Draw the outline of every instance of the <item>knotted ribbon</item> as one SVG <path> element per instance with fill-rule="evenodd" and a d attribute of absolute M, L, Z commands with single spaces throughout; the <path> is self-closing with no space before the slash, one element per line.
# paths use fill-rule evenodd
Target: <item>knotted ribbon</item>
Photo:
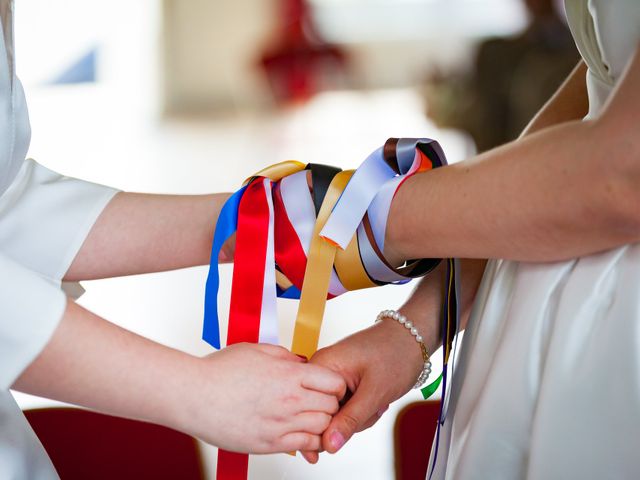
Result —
<path fill-rule="evenodd" d="M 217 349 L 221 348 L 217 299 L 219 285 L 218 258 L 223 244 L 236 232 L 236 239 L 227 345 L 239 342 L 278 343 L 276 297 L 300 299 L 291 349 L 294 353 L 310 358 L 317 349 L 326 300 L 353 290 L 388 284 L 402 284 L 428 273 L 440 263 L 440 259 L 411 260 L 398 267 L 390 265 L 383 253 L 387 219 L 393 197 L 404 181 L 411 176 L 446 164 L 444 153 L 436 141 L 429 139 L 392 138 L 377 149 L 355 170 L 342 171 L 337 167 L 288 161 L 267 167 L 245 181 L 244 185 L 227 200 L 220 213 L 215 230 L 205 294 L 205 311 L 203 339 Z M 443 400 L 446 386 L 446 372 L 453 339 L 457 330 L 456 266 L 454 259 L 447 259 L 446 281 L 442 312 L 443 352 Z M 220 450 L 218 460 L 218 480 L 245 479 L 248 471 L 248 456 Z M 442 407 L 437 434 L 445 413 Z"/>

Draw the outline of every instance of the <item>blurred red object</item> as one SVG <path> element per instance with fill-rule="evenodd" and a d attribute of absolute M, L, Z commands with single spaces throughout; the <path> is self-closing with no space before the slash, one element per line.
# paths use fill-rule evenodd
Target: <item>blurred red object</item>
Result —
<path fill-rule="evenodd" d="M 346 55 L 341 49 L 324 41 L 316 30 L 308 3 L 304 0 L 281 0 L 281 14 L 276 39 L 261 56 L 260 63 L 269 81 L 273 94 L 278 102 L 285 103 L 305 101 L 318 92 L 329 77 L 343 70 L 346 64 Z"/>
<path fill-rule="evenodd" d="M 396 419 L 394 427 L 394 452 L 396 480 L 424 480 L 427 472 L 431 448 L 435 434 L 440 411 L 440 401 L 422 401 L 409 404 L 400 411 Z"/>
<path fill-rule="evenodd" d="M 120 418 L 74 408 L 44 408 L 24 411 L 27 419 L 47 451 L 61 479 L 66 480 L 148 479 L 162 479 L 201 480 L 206 478 L 196 440 L 186 435 L 162 426 Z"/>

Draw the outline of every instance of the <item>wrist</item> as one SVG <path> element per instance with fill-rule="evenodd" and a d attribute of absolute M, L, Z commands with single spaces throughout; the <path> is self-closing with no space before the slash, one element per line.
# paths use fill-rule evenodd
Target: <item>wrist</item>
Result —
<path fill-rule="evenodd" d="M 441 346 L 440 329 L 440 321 L 437 315 L 430 319 L 425 316 L 423 312 L 416 312 L 414 309 L 402 307 L 397 311 L 410 320 L 420 333 L 423 342 L 430 356 Z"/>
<path fill-rule="evenodd" d="M 396 353 L 397 361 L 405 365 L 403 369 L 407 371 L 407 390 L 414 384 L 408 385 L 408 384 L 415 381 L 422 369 L 423 363 L 423 358 L 422 351 L 419 344 L 406 328 L 391 318 L 385 317 L 371 327 L 380 331 L 381 336 L 383 336 Z"/>
<path fill-rule="evenodd" d="M 413 389 L 422 387 L 429 377 L 432 371 L 432 364 L 429 352 L 424 342 L 424 339 L 417 327 L 413 322 L 400 312 L 395 310 L 384 310 L 377 315 L 376 323 L 381 322 L 387 319 L 393 320 L 406 329 L 407 333 L 409 333 L 419 347 L 421 354 L 422 362 L 419 375 L 416 380 L 413 386 Z"/>
<path fill-rule="evenodd" d="M 205 358 L 198 357 L 182 352 L 176 352 L 177 357 L 174 363 L 175 369 L 165 380 L 167 388 L 161 388 L 162 394 L 159 399 L 161 406 L 161 420 L 157 422 L 179 431 L 202 438 L 197 426 L 202 423 L 198 416 L 203 413 L 202 403 L 207 390 L 202 386 L 206 386 L 207 382 L 203 375 Z M 211 409 L 207 408 L 203 411 L 210 412 L 216 411 L 213 405 Z"/>

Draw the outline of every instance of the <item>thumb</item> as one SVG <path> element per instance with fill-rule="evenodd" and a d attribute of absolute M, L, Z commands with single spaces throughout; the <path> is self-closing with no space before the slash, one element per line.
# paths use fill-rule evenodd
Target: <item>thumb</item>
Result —
<path fill-rule="evenodd" d="M 331 453 L 336 453 L 351 438 L 353 434 L 366 428 L 370 418 L 374 416 L 379 409 L 378 402 L 372 401 L 373 392 L 364 381 L 359 386 L 355 393 L 333 418 L 329 426 L 323 434 L 322 442 L 325 450 Z"/>

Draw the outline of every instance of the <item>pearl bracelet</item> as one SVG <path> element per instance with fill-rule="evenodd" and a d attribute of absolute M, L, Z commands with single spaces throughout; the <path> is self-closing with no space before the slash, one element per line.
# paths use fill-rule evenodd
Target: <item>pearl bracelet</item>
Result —
<path fill-rule="evenodd" d="M 428 380 L 432 368 L 432 364 L 422 337 L 415 326 L 408 320 L 406 316 L 395 310 L 384 310 L 377 315 L 376 323 L 383 320 L 385 318 L 389 318 L 397 321 L 409 331 L 421 348 L 423 360 L 423 366 L 420 374 L 413 388 L 416 389 L 421 387 Z"/>

